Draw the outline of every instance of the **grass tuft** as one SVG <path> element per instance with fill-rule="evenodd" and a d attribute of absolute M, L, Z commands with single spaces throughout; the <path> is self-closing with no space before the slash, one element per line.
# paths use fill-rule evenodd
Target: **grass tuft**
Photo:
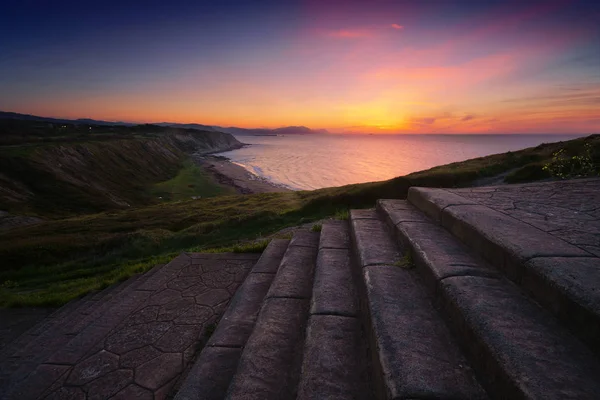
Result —
<path fill-rule="evenodd" d="M 340 209 L 342 210 L 337 210 L 333 216 L 334 219 L 339 220 L 349 220 L 350 216 L 350 212 L 349 209 Z"/>
<path fill-rule="evenodd" d="M 411 269 L 415 267 L 412 257 L 411 253 L 407 252 L 400 260 L 393 264 L 395 266 L 406 269 Z"/>

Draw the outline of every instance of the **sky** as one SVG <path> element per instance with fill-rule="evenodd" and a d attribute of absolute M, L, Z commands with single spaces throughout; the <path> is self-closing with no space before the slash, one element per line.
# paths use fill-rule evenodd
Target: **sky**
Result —
<path fill-rule="evenodd" d="M 90 118 L 114 121 L 202 123 L 211 125 L 272 128 L 297 124 L 337 133 L 600 133 L 600 2 L 571 0 L 485 1 L 331 1 L 327 0 L 283 1 L 126 1 L 4 0 L 0 17 L 0 110 L 63 118 Z"/>

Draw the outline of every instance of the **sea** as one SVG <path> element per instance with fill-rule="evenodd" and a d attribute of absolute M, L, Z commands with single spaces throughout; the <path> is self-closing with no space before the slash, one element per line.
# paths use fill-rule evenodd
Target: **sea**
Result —
<path fill-rule="evenodd" d="M 488 155 L 518 150 L 546 143 L 569 140 L 585 135 L 525 135 L 521 134 L 489 135 L 378 135 L 360 134 L 336 135 L 315 134 L 309 135 L 259 136 L 237 136 L 238 140 L 249 145 L 240 149 L 219 154 L 246 169 L 254 175 L 278 185 L 294 190 L 308 190 L 350 184 L 384 180 L 441 165 Z"/>

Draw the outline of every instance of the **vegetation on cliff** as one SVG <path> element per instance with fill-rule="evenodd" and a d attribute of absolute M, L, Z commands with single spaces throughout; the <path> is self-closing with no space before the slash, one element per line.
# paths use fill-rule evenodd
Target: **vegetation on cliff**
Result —
<path fill-rule="evenodd" d="M 160 186 L 154 185 L 175 178 L 183 169 L 188 173 L 182 177 L 204 181 L 207 195 L 224 192 L 224 188 L 211 182 L 187 162 L 189 153 L 208 153 L 229 150 L 243 145 L 228 133 L 171 128 L 151 125 L 130 126 L 110 126 L 51 124 L 32 121 L 0 120 L 0 169 L 0 210 L 15 214 L 56 218 L 116 209 L 124 209 L 160 203 Z"/>
<path fill-rule="evenodd" d="M 385 181 L 308 191 L 213 197 L 75 217 L 14 229 L 5 234 L 0 234 L 0 257 L 3 261 L 0 277 L 0 304 L 6 306 L 13 305 L 57 305 L 147 269 L 157 263 L 165 262 L 181 251 L 203 251 L 228 248 L 274 233 L 283 228 L 342 214 L 349 208 L 372 207 L 378 198 L 404 198 L 410 186 L 454 187 L 471 185 L 490 177 L 516 181 L 537 180 L 548 176 L 542 167 L 551 162 L 555 153 L 562 149 L 571 156 L 584 152 L 586 142 L 590 147 L 590 156 L 596 168 L 600 165 L 600 136 L 596 135 L 563 143 L 546 144 L 516 152 L 494 155 L 442 166 Z"/>

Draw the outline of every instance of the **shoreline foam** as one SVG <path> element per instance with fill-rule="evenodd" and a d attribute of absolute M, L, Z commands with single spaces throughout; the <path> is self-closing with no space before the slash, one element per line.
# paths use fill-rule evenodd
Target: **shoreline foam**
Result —
<path fill-rule="evenodd" d="M 242 165 L 233 162 L 229 159 L 223 156 L 214 154 L 212 155 L 195 155 L 191 158 L 199 165 L 212 175 L 220 184 L 234 188 L 238 193 L 247 194 L 291 191 L 289 188 L 272 183 L 265 178 L 255 174 L 250 171 Z"/>

